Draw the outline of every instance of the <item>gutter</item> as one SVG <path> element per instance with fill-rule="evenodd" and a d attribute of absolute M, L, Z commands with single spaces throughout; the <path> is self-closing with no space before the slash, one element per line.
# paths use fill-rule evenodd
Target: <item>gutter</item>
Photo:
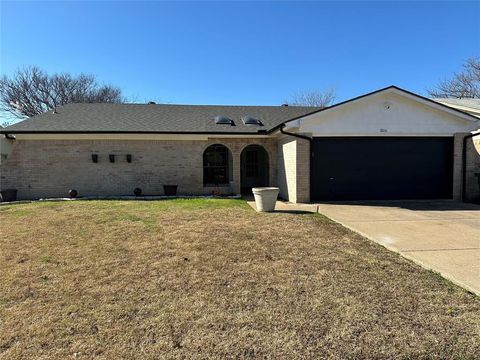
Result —
<path fill-rule="evenodd" d="M 312 139 L 313 138 L 308 136 L 292 133 L 284 131 L 284 129 L 286 125 L 284 122 L 280 127 L 279 129 L 281 133 L 287 135 L 299 138 L 306 140 L 308 140 L 311 144 Z"/>
<path fill-rule="evenodd" d="M 466 170 L 467 150 L 467 140 L 474 137 L 478 135 L 480 135 L 480 131 L 478 131 L 474 133 L 471 133 L 463 138 L 462 155 L 462 183 L 463 181 L 462 188 L 462 201 L 466 202 L 466 186 L 467 182 L 466 175 Z"/>
<path fill-rule="evenodd" d="M 260 135 L 268 135 L 268 132 L 266 130 L 262 129 L 257 130 L 257 132 L 242 132 L 238 131 L 234 132 L 230 132 L 222 131 L 224 132 L 214 131 L 197 131 L 189 132 L 167 131 L 104 131 L 100 130 L 96 131 L 71 131 L 67 130 L 63 131 L 54 131 L 42 130 L 38 131 L 24 130 L 19 130 L 1 129 L 0 134 L 10 135 L 15 134 L 155 134 L 192 135 Z"/>

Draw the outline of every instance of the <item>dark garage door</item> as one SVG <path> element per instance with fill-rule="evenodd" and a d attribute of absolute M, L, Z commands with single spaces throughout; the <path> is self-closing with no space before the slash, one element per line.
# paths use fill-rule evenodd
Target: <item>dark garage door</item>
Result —
<path fill-rule="evenodd" d="M 368 137 L 341 137 L 339 138 L 316 138 L 312 141 L 311 184 L 312 200 L 360 200 L 415 199 L 452 198 L 453 169 L 453 138 L 427 137 L 386 137 L 382 138 Z"/>

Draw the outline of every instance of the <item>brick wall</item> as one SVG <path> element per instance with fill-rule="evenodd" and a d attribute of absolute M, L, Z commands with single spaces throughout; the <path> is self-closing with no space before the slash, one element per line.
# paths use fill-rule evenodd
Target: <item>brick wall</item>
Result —
<path fill-rule="evenodd" d="M 476 173 L 480 173 L 480 136 L 476 136 L 476 137 L 468 139 L 466 145 L 466 185 L 465 189 L 466 201 L 472 201 L 480 197 L 478 179 L 475 175 Z M 457 133 L 454 138 L 454 171 L 453 194 L 454 200 L 462 201 L 463 183 L 463 139 L 470 133 Z"/>
<path fill-rule="evenodd" d="M 310 202 L 310 157 L 310 141 L 303 139 L 297 139 L 297 199 L 296 197 L 297 202 Z"/>
<path fill-rule="evenodd" d="M 279 196 L 284 199 L 292 202 L 296 201 L 296 151 L 297 147 L 295 138 L 285 136 L 278 141 L 278 178 L 277 183 L 280 189 L 280 193 Z"/>
<path fill-rule="evenodd" d="M 457 201 L 461 201 L 462 199 L 463 180 L 462 169 L 463 159 L 462 155 L 463 141 L 464 137 L 469 133 L 458 133 L 454 135 L 454 149 L 453 172 L 453 199 Z"/>
<path fill-rule="evenodd" d="M 212 138 L 208 140 L 175 141 L 165 140 L 16 140 L 7 160 L 0 165 L 0 189 L 13 188 L 18 189 L 18 199 L 30 199 L 46 197 L 66 197 L 69 189 L 74 187 L 82 196 L 101 196 L 132 195 L 134 187 L 140 187 L 146 195 L 162 195 L 164 184 L 177 184 L 179 194 L 210 194 L 214 188 L 203 188 L 203 152 L 210 145 L 216 143 L 224 144 L 230 149 L 232 157 L 232 179 L 229 187 L 218 189 L 226 193 L 240 193 L 240 153 L 247 144 L 260 144 L 267 150 L 270 159 L 269 170 L 271 185 L 276 185 L 276 139 L 218 139 Z M 93 163 L 91 159 L 92 152 L 99 155 L 99 163 Z M 109 162 L 109 154 L 115 154 L 115 163 Z M 132 154 L 132 163 L 127 163 L 126 154 Z"/>
<path fill-rule="evenodd" d="M 309 141 L 289 136 L 285 136 L 278 141 L 278 185 L 280 188 L 280 196 L 285 199 L 291 202 L 310 202 L 310 145 Z"/>
<path fill-rule="evenodd" d="M 475 137 L 467 140 L 467 153 L 466 176 L 466 201 L 480 200 L 479 179 L 474 174 L 480 174 L 480 135 Z"/>

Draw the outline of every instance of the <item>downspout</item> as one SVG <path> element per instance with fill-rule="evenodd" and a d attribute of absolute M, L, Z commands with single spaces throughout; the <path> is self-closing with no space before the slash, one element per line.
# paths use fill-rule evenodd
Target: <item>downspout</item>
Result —
<path fill-rule="evenodd" d="M 480 135 L 480 131 L 473 133 L 471 133 L 463 138 L 462 157 L 462 178 L 463 182 L 462 187 L 462 201 L 466 202 L 466 186 L 467 182 L 466 175 L 466 170 L 467 150 L 467 140 L 474 137 L 478 135 Z"/>

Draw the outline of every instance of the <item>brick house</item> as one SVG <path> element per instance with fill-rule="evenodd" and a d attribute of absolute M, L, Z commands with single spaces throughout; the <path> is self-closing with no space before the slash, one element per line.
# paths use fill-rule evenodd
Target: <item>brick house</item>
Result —
<path fill-rule="evenodd" d="M 81 196 L 101 196 L 132 195 L 134 188 L 140 187 L 145 195 L 162 195 L 164 184 L 178 185 L 178 194 L 210 194 L 214 191 L 229 194 L 248 192 L 255 186 L 279 186 L 281 197 L 293 202 L 306 202 L 327 200 L 463 198 L 469 199 L 479 196 L 475 175 L 480 169 L 479 142 L 468 135 L 480 127 L 480 118 L 467 111 L 428 99 L 399 88 L 392 86 L 325 108 L 282 106 L 214 106 L 135 104 L 70 104 L 36 116 L 0 130 L 5 135 L 9 150 L 0 166 L 0 189 L 16 188 L 20 199 L 66 196 L 68 189 L 75 188 Z"/>

